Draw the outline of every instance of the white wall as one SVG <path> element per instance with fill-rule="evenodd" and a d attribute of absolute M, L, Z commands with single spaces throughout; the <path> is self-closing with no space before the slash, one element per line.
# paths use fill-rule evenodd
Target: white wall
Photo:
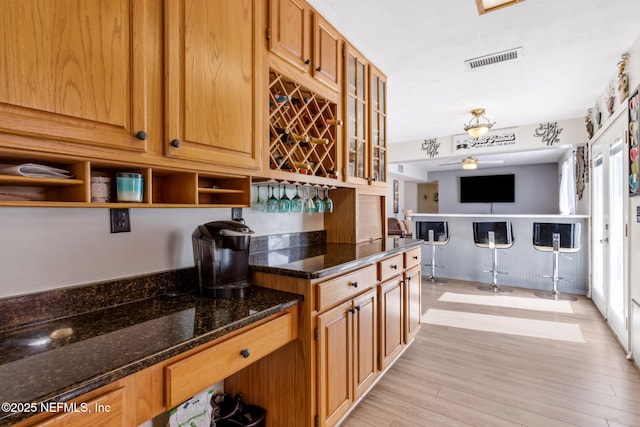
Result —
<path fill-rule="evenodd" d="M 456 170 L 452 171 L 434 172 L 429 173 L 430 180 L 439 182 L 439 213 L 490 214 L 559 214 L 558 196 L 559 192 L 558 165 L 554 163 L 513 167 L 481 168 L 471 171 Z M 516 199 L 515 203 L 459 203 L 459 176 L 503 174 L 511 174 L 515 174 L 515 187 Z"/>
<path fill-rule="evenodd" d="M 132 232 L 111 234 L 108 209 L 86 208 L 0 208 L 0 297 L 31 293 L 74 285 L 90 283 L 193 266 L 191 235 L 197 225 L 214 220 L 230 218 L 230 209 L 164 209 L 144 208 L 130 209 Z M 301 231 L 323 230 L 324 223 L 322 215 L 270 214 L 244 209 L 243 213 L 247 224 L 259 235 Z"/>

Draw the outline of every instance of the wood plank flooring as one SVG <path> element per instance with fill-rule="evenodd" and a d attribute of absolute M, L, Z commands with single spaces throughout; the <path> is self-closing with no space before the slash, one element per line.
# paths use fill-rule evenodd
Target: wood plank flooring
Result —
<path fill-rule="evenodd" d="M 624 353 L 592 302 L 584 297 L 570 303 L 573 313 L 552 312 L 501 306 L 437 301 L 444 292 L 487 296 L 492 294 L 477 290 L 475 283 L 450 281 L 442 285 L 434 285 L 423 279 L 423 312 L 433 309 L 501 316 L 508 325 L 509 318 L 529 319 L 578 324 L 585 342 L 573 342 L 431 324 L 424 324 L 415 341 L 342 423 L 340 427 L 492 426 L 640 426 L 640 371 L 624 357 Z M 499 296 L 535 298 L 532 290 L 513 288 L 515 292 Z"/>

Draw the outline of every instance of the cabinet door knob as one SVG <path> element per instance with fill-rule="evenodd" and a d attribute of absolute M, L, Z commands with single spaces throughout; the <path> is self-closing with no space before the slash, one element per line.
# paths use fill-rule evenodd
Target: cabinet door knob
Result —
<path fill-rule="evenodd" d="M 353 314 L 355 314 L 355 309 L 353 308 L 349 308 L 351 309 L 348 309 L 349 312 Z"/>
<path fill-rule="evenodd" d="M 418 256 L 413 256 L 413 259 L 417 260 L 418 258 Z"/>
<path fill-rule="evenodd" d="M 321 72 L 322 70 L 322 68 L 321 67 L 317 67 L 316 70 L 317 72 Z"/>
<path fill-rule="evenodd" d="M 359 312 L 361 308 L 359 305 L 357 306 L 355 306 L 355 310 Z"/>
<path fill-rule="evenodd" d="M 145 131 L 138 131 L 136 134 L 136 138 L 140 140 L 146 140 L 148 135 L 147 134 Z"/>
<path fill-rule="evenodd" d="M 304 64 L 309 65 L 310 65 L 311 62 L 310 59 L 306 59 L 304 62 Z"/>
<path fill-rule="evenodd" d="M 356 288 L 358 287 L 358 283 L 356 282 L 349 282 L 349 286 L 352 286 Z"/>
<path fill-rule="evenodd" d="M 178 148 L 180 147 L 181 143 L 179 139 L 174 139 L 170 141 L 170 145 L 173 147 Z"/>
<path fill-rule="evenodd" d="M 391 265 L 390 268 L 396 270 L 397 270 L 398 266 L 396 265 Z"/>
<path fill-rule="evenodd" d="M 240 355 L 244 358 L 248 358 L 250 356 L 250 352 L 249 349 L 243 349 L 240 351 Z"/>

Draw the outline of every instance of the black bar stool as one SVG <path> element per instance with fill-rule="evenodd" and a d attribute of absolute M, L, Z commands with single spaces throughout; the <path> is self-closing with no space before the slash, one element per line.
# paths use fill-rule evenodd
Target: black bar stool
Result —
<path fill-rule="evenodd" d="M 552 278 L 553 288 L 550 292 L 544 291 L 536 292 L 535 295 L 542 298 L 560 300 L 576 301 L 578 299 L 570 295 L 562 294 L 558 291 L 558 282 L 561 280 L 571 280 L 559 277 L 559 255 L 566 253 L 574 253 L 580 250 L 580 223 L 541 223 L 535 222 L 533 225 L 533 244 L 534 248 L 541 251 L 553 253 L 553 266 L 552 275 L 544 275 L 541 277 Z"/>
<path fill-rule="evenodd" d="M 498 292 L 512 292 L 512 289 L 501 287 L 497 285 L 497 274 L 509 274 L 506 272 L 498 270 L 497 250 L 511 248 L 514 241 L 511 221 L 504 221 L 502 222 L 473 222 L 474 241 L 476 246 L 493 250 L 492 269 L 483 271 L 492 273 L 492 281 L 491 285 L 484 285 L 478 286 L 478 289 L 487 291 Z"/>
<path fill-rule="evenodd" d="M 444 281 L 435 277 L 435 272 L 436 267 L 441 268 L 446 268 L 443 266 L 436 266 L 435 255 L 436 246 L 443 246 L 447 244 L 449 240 L 448 223 L 445 221 L 421 222 L 416 222 L 417 237 L 425 241 L 425 244 L 431 246 L 431 259 L 430 264 L 424 264 L 431 268 L 431 274 L 427 279 L 433 283 L 437 283 L 442 284 Z"/>

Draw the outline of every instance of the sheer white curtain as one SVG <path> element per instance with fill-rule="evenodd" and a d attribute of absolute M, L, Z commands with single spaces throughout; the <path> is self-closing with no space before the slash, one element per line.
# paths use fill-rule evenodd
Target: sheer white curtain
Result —
<path fill-rule="evenodd" d="M 573 166 L 575 153 L 563 160 L 561 169 L 561 173 L 559 197 L 559 204 L 560 214 L 565 215 L 570 215 L 575 214 L 576 206 L 576 197 L 574 189 L 575 175 Z"/>

